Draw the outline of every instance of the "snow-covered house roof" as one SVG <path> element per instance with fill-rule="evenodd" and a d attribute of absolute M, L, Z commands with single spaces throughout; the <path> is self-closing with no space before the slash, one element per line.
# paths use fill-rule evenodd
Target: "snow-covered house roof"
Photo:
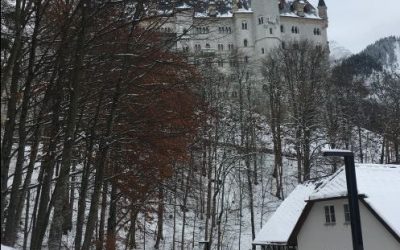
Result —
<path fill-rule="evenodd" d="M 299 185 L 286 199 L 263 227 L 254 240 L 252 244 L 261 245 L 268 244 L 283 245 L 288 244 L 292 240 L 294 230 L 299 227 L 302 215 L 306 214 L 307 206 L 312 203 L 321 200 L 336 198 L 342 198 L 347 196 L 347 189 L 344 167 L 339 169 L 336 173 L 317 182 L 311 182 Z M 362 164 L 356 164 L 356 171 L 358 191 L 362 201 L 374 211 L 381 221 L 387 225 L 390 231 L 400 237 L 400 165 Z"/>
<path fill-rule="evenodd" d="M 286 244 L 295 226 L 307 203 L 306 201 L 311 193 L 315 190 L 316 185 L 312 182 L 308 182 L 297 186 L 294 190 L 285 200 L 278 208 L 274 214 L 270 218 L 258 234 L 252 244 L 259 244 L 257 245 L 268 244 Z"/>

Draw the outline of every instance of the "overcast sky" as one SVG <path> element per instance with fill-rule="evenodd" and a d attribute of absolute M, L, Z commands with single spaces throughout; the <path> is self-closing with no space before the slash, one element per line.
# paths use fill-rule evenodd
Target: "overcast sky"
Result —
<path fill-rule="evenodd" d="M 328 39 L 336 41 L 342 46 L 350 50 L 351 52 L 356 53 L 360 51 L 370 44 L 381 38 L 391 35 L 400 36 L 400 0 L 325 0 L 328 10 L 329 23 L 328 32 Z M 317 6 L 318 0 L 310 0 L 310 2 Z"/>

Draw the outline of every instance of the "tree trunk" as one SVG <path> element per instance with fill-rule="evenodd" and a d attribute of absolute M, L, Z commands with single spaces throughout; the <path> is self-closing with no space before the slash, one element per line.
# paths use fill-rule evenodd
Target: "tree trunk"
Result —
<path fill-rule="evenodd" d="M 159 188 L 158 196 L 159 204 L 158 202 L 157 217 L 158 218 L 157 225 L 157 233 L 156 240 L 154 248 L 159 250 L 160 242 L 163 238 L 164 211 L 164 191 L 161 183 L 160 187 Z M 174 204 L 175 208 L 177 204 Z"/>
<path fill-rule="evenodd" d="M 99 150 L 96 162 L 96 172 L 95 177 L 94 190 L 92 196 L 91 202 L 86 228 L 85 236 L 82 248 L 82 250 L 89 250 L 91 243 L 93 234 L 95 227 L 95 223 L 97 220 L 97 215 L 98 205 L 101 187 L 103 182 L 104 174 L 104 170 L 110 145 L 107 139 L 111 137 L 114 120 L 116 115 L 116 111 L 120 95 L 120 86 L 121 82 L 117 80 L 114 96 L 112 101 L 111 108 L 107 121 L 106 132 L 104 136 L 100 141 Z"/>

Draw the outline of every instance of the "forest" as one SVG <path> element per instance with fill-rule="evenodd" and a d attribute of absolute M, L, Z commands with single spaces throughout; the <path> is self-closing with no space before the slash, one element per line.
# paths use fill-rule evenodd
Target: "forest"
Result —
<path fill-rule="evenodd" d="M 183 249 L 195 249 L 207 240 L 211 249 L 250 249 L 252 240 L 268 216 L 297 184 L 331 174 L 343 164 L 339 159 L 324 159 L 320 153 L 324 147 L 354 150 L 357 162 L 400 163 L 400 58 L 396 58 L 396 49 L 400 50 L 400 37 L 384 38 L 357 54 L 333 61 L 329 59 L 329 49 L 306 41 L 294 42 L 272 50 L 258 65 L 253 65 L 238 51 L 232 51 L 230 62 L 231 74 L 224 74 L 218 68 L 218 62 L 211 57 L 192 55 L 188 52 L 174 51 L 170 45 L 182 38 L 163 34 L 160 29 L 165 19 L 147 11 L 159 1 L 103 1 L 1 0 L 1 243 L 19 249 Z"/>

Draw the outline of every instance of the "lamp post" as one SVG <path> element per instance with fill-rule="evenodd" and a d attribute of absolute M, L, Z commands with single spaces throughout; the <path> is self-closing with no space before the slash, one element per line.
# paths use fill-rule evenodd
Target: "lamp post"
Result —
<path fill-rule="evenodd" d="M 203 240 L 205 241 L 199 241 L 199 243 L 200 249 L 205 250 L 210 250 L 210 248 L 209 241 L 207 240 Z"/>
<path fill-rule="evenodd" d="M 358 197 L 357 185 L 353 152 L 346 150 L 338 150 L 335 149 L 331 150 L 324 150 L 323 153 L 324 156 L 335 156 L 344 157 L 345 167 L 346 180 L 348 193 L 348 198 L 351 226 L 352 237 L 353 247 L 354 250 L 364 250 L 362 236 L 360 215 Z"/>

